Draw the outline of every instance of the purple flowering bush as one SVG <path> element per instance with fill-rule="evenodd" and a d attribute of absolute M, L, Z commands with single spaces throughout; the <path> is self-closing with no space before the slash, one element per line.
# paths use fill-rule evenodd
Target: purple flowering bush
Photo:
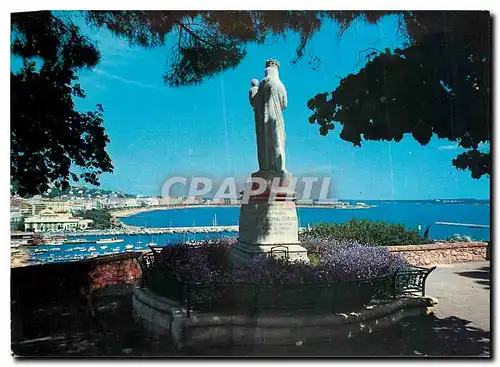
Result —
<path fill-rule="evenodd" d="M 187 246 L 180 244 L 164 247 L 159 255 L 159 265 L 172 271 L 181 281 L 190 283 L 231 282 L 271 284 L 289 284 L 325 281 L 330 282 L 362 280 L 391 274 L 398 269 L 404 269 L 410 265 L 400 256 L 389 252 L 386 248 L 365 246 L 354 242 L 350 243 L 324 243 L 319 246 L 316 252 L 319 261 L 314 264 L 290 262 L 270 257 L 258 257 L 251 261 L 244 268 L 233 268 L 228 258 L 228 251 L 235 241 L 230 239 L 220 239 L 209 241 L 203 241 L 194 246 Z"/>
<path fill-rule="evenodd" d="M 315 249 L 318 261 L 307 264 L 286 261 L 270 257 L 255 258 L 244 267 L 234 268 L 229 260 L 228 252 L 236 240 L 230 239 L 220 239 L 200 242 L 193 246 L 180 244 L 164 247 L 157 256 L 157 267 L 169 272 L 175 276 L 181 284 L 189 285 L 189 295 L 191 304 L 224 306 L 235 304 L 262 305 L 273 307 L 315 305 L 319 304 L 328 305 L 332 310 L 337 304 L 347 308 L 350 302 L 358 305 L 368 303 L 372 298 L 377 288 L 387 287 L 390 278 L 384 276 L 393 274 L 396 270 L 405 268 L 409 266 L 403 258 L 389 252 L 385 247 L 371 247 L 352 242 L 335 242 L 323 243 Z M 166 286 L 166 283 L 157 282 L 155 288 Z"/>

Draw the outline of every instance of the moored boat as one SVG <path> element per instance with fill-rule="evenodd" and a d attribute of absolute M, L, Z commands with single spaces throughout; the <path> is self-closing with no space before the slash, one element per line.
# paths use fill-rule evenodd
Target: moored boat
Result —
<path fill-rule="evenodd" d="M 124 239 L 119 239 L 121 238 L 113 237 L 115 238 L 105 239 L 101 239 L 96 241 L 96 243 L 100 244 L 109 243 L 119 243 L 124 242 Z"/>

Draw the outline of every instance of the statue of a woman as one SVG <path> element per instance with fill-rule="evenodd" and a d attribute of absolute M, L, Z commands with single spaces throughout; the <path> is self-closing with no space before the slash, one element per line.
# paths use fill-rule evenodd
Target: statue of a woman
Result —
<path fill-rule="evenodd" d="M 282 112 L 287 106 L 287 97 L 286 90 L 283 84 L 280 80 L 278 71 L 279 65 L 279 61 L 271 59 L 266 61 L 265 67 L 265 77 L 259 85 L 257 93 L 251 98 L 251 102 L 255 109 L 256 129 L 260 171 L 280 173 L 286 172 L 285 165 L 285 139 L 284 120 Z M 249 94 L 252 95 L 252 89 Z"/>

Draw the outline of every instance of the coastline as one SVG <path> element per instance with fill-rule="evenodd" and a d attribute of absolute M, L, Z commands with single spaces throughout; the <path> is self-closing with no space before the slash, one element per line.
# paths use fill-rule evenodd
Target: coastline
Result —
<path fill-rule="evenodd" d="M 210 205 L 197 204 L 193 205 L 175 205 L 167 206 L 147 207 L 143 208 L 121 209 L 116 211 L 110 212 L 111 216 L 118 219 L 128 217 L 145 212 L 157 211 L 168 210 L 180 209 L 193 208 L 216 207 L 238 207 L 240 204 L 232 204 L 214 205 Z"/>
<path fill-rule="evenodd" d="M 205 208 L 214 207 L 218 208 L 223 207 L 240 207 L 240 204 L 228 204 L 212 205 L 195 204 L 191 205 L 179 205 L 150 207 L 140 208 L 122 209 L 110 212 L 111 216 L 117 219 L 129 217 L 134 215 L 146 212 L 168 210 L 182 209 L 197 208 Z M 375 207 L 375 205 L 359 206 L 353 205 L 345 206 L 345 207 L 334 204 L 324 204 L 320 205 L 308 204 L 298 204 L 296 208 L 314 208 L 345 209 L 367 209 Z"/>

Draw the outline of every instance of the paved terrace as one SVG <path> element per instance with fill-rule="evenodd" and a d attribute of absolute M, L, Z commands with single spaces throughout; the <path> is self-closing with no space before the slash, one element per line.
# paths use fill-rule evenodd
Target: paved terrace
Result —
<path fill-rule="evenodd" d="M 291 347 L 272 347 L 255 349 L 241 348 L 212 349 L 195 355 L 225 356 L 231 355 L 260 356 L 468 356 L 490 356 L 490 266 L 489 262 L 477 262 L 442 266 L 430 275 L 427 282 L 427 293 L 440 299 L 434 316 L 410 319 L 382 332 L 349 341 L 317 345 L 306 345 Z M 187 356 L 195 354 L 188 351 L 178 352 L 168 339 L 152 339 L 132 320 L 130 287 L 121 287 L 95 297 L 98 312 L 95 317 L 90 314 L 83 299 L 78 303 L 74 298 L 58 299 L 56 304 L 48 303 L 23 307 L 23 301 L 13 296 L 12 305 L 12 350 L 14 355 L 23 356 Z"/>

